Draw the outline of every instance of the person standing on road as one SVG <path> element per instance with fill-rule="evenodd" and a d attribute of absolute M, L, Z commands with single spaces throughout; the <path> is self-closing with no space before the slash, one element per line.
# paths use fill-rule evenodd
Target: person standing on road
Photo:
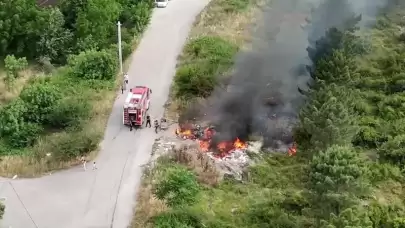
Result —
<path fill-rule="evenodd" d="M 83 155 L 81 159 L 81 160 L 83 164 L 83 168 L 85 172 L 87 170 L 86 165 L 87 162 L 85 157 Z"/>
<path fill-rule="evenodd" d="M 125 73 L 124 78 L 124 83 L 127 84 L 128 84 L 129 78 L 127 73 Z"/>
<path fill-rule="evenodd" d="M 96 163 L 97 162 L 93 161 L 93 170 L 96 170 L 97 168 Z"/>
<path fill-rule="evenodd" d="M 134 130 L 133 129 L 133 122 L 131 118 L 130 123 L 130 131 Z"/>
<path fill-rule="evenodd" d="M 147 114 L 146 119 L 146 128 L 149 124 L 149 128 L 151 128 L 151 121 L 150 116 L 151 115 Z"/>
<path fill-rule="evenodd" d="M 156 135 L 158 132 L 159 124 L 158 120 L 154 120 L 154 126 Z"/>

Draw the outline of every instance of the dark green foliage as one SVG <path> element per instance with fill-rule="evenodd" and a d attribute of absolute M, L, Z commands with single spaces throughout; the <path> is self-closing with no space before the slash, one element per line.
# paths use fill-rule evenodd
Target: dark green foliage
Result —
<path fill-rule="evenodd" d="M 201 228 L 205 227 L 198 216 L 192 213 L 185 211 L 178 210 L 174 210 L 174 211 L 165 212 L 158 215 L 152 218 L 153 227 L 156 228 Z"/>
<path fill-rule="evenodd" d="M 117 68 L 117 61 L 115 57 L 110 53 L 106 51 L 102 51 L 88 50 L 90 51 L 82 52 L 78 55 L 70 57 L 69 61 L 69 65 L 71 68 L 71 75 L 78 78 L 94 80 L 111 80 L 115 75 Z"/>
<path fill-rule="evenodd" d="M 11 146 L 15 148 L 20 148 L 33 145 L 35 143 L 43 129 L 41 125 L 27 122 L 26 116 L 30 115 L 29 109 L 27 105 L 29 105 L 20 99 L 16 99 L 11 103 L 3 107 L 0 111 L 0 136 L 4 138 L 9 144 Z"/>
<path fill-rule="evenodd" d="M 381 146 L 378 151 L 379 154 L 381 158 L 391 162 L 398 165 L 403 166 L 405 163 L 405 147 L 404 149 L 405 143 L 405 135 L 399 135 L 392 138 L 391 136 L 388 140 L 388 141 L 381 145 Z"/>
<path fill-rule="evenodd" d="M 238 50 L 236 46 L 221 38 L 208 36 L 203 36 L 189 42 L 185 48 L 184 64 L 178 69 L 174 80 L 175 86 L 175 93 L 178 98 L 182 98 L 205 97 L 209 96 L 217 83 L 217 76 L 227 71 L 233 62 L 233 57 Z"/>
<path fill-rule="evenodd" d="M 248 214 L 249 223 L 254 225 L 250 227 L 260 228 L 261 227 L 278 228 L 297 228 L 301 227 L 297 223 L 297 219 L 292 215 L 281 209 L 276 205 L 271 202 L 267 203 L 260 203 L 251 207 Z"/>
<path fill-rule="evenodd" d="M 1 23 L 0 36 L 1 41 L 0 44 L 0 52 L 3 57 L 8 54 L 14 54 L 18 56 L 23 56 L 32 57 L 37 53 L 36 46 L 32 45 L 38 38 L 40 34 L 40 11 L 36 4 L 36 1 L 32 0 L 4 0 L 0 2 L 0 19 Z"/>
<path fill-rule="evenodd" d="M 325 87 L 318 91 L 311 94 L 309 97 L 312 100 L 306 104 L 302 109 L 299 116 L 300 122 L 299 129 L 301 136 L 296 137 L 305 141 L 300 144 L 300 139 L 298 142 L 301 146 L 318 150 L 323 150 L 332 145 L 346 145 L 351 142 L 357 131 L 354 114 L 348 106 L 351 101 L 344 99 L 350 97 L 351 91 L 348 91 L 343 87 L 332 86 Z M 306 135 L 303 139 L 301 135 Z M 306 151 L 311 154 L 311 151 Z"/>
<path fill-rule="evenodd" d="M 208 97 L 211 93 L 217 83 L 216 77 L 210 73 L 210 64 L 187 64 L 177 70 L 175 79 L 176 89 L 176 93 L 178 97 L 190 98 L 195 97 Z"/>
<path fill-rule="evenodd" d="M 31 60 L 32 58 L 36 60 L 43 57 L 49 58 L 52 63 L 64 64 L 69 54 L 74 54 L 91 49 L 103 49 L 116 42 L 116 23 L 120 19 L 123 24 L 123 30 L 129 30 L 128 37 L 132 37 L 141 33 L 145 28 L 149 22 L 153 6 L 152 1 L 146 0 L 64 0 L 56 7 L 52 7 L 42 8 L 37 6 L 37 1 L 33 0 L 5 0 L 0 3 L 0 20 L 2 23 L 0 34 L 0 52 L 3 57 L 8 54 L 13 54 L 19 57 L 24 56 Z M 132 40 L 125 40 L 129 42 Z"/>
<path fill-rule="evenodd" d="M 51 113 L 47 116 L 47 124 L 54 128 L 58 128 L 62 129 L 68 127 L 76 127 L 80 125 L 82 120 L 83 121 L 89 117 L 91 106 L 87 100 L 83 99 L 63 99 L 58 102 L 55 106 Z"/>
<path fill-rule="evenodd" d="M 372 223 L 369 218 L 368 215 L 364 213 L 361 209 L 355 208 L 348 208 L 343 211 L 337 216 L 333 214 L 331 214 L 331 218 L 327 221 L 323 220 L 322 219 L 320 228 L 373 228 Z"/>
<path fill-rule="evenodd" d="M 40 37 L 37 42 L 37 46 L 38 56 L 41 57 L 49 58 L 50 62 L 55 63 L 66 63 L 66 58 L 72 51 L 73 34 L 69 29 L 64 28 L 65 22 L 63 15 L 58 8 L 49 8 L 51 9 L 41 11 L 42 17 L 42 24 L 43 28 Z"/>
<path fill-rule="evenodd" d="M 184 168 L 175 166 L 167 168 L 165 176 L 155 185 L 154 193 L 158 199 L 164 200 L 168 206 L 175 207 L 179 207 L 194 204 L 197 200 L 197 195 L 199 192 L 199 185 L 194 174 Z"/>
<path fill-rule="evenodd" d="M 39 137 L 42 132 L 43 132 L 43 127 L 40 125 L 35 123 L 25 122 L 21 122 L 23 123 L 19 125 L 19 127 L 18 131 L 16 131 L 12 132 L 8 137 L 7 135 L 7 141 L 9 145 L 15 148 L 21 148 L 33 145 Z"/>
<path fill-rule="evenodd" d="M 58 101 L 61 97 L 60 92 L 56 87 L 50 84 L 42 83 L 35 83 L 28 86 L 21 92 L 20 97 L 25 103 L 27 109 L 24 115 L 24 119 L 30 121 L 37 123 L 43 123 L 47 117 L 51 112 Z"/>
<path fill-rule="evenodd" d="M 110 38 L 116 34 L 116 23 L 118 20 L 121 10 L 122 10 L 120 4 L 115 1 L 105 0 L 87 0 L 85 7 L 79 11 L 78 10 L 75 26 L 76 32 L 76 36 L 79 37 L 79 40 L 86 39 L 90 34 L 94 37 L 93 41 L 95 46 L 102 48 L 106 48 L 109 43 Z"/>
<path fill-rule="evenodd" d="M 222 0 L 219 5 L 221 6 L 224 12 L 229 13 L 234 13 L 241 12 L 247 9 L 249 5 L 252 3 L 248 0 Z"/>
<path fill-rule="evenodd" d="M 79 132 L 74 132 L 60 135 L 59 137 L 55 137 L 48 149 L 52 152 L 52 158 L 56 161 L 69 161 L 71 160 L 87 154 L 92 151 L 98 148 L 99 140 L 101 139 L 101 135 L 94 133 L 83 131 Z"/>
<path fill-rule="evenodd" d="M 2 137 L 6 137 L 16 131 L 19 131 L 20 127 L 20 125 L 22 125 L 24 121 L 24 116 L 25 116 L 27 112 L 27 108 L 25 103 L 21 99 L 17 99 L 5 106 L 0 109 L 0 133 Z"/>
<path fill-rule="evenodd" d="M 365 165 L 359 158 L 356 152 L 351 148 L 339 146 L 331 146 L 324 152 L 320 152 L 314 156 L 310 164 L 310 173 L 309 175 L 311 184 L 317 192 L 322 193 L 329 191 L 334 191 L 338 192 L 351 190 L 352 191 L 358 187 L 363 176 L 365 176 Z"/>

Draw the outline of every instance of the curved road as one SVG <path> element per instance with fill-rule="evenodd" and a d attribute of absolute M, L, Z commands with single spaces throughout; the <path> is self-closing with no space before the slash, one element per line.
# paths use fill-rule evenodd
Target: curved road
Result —
<path fill-rule="evenodd" d="M 3 220 L 0 224 L 1 228 L 111 228 L 126 228 L 130 222 L 135 201 L 135 194 L 140 182 L 142 174 L 141 166 L 149 160 L 152 146 L 156 137 L 153 129 L 146 129 L 130 132 L 127 128 L 122 126 L 121 112 L 125 96 L 119 94 L 112 110 L 99 156 L 96 160 L 99 170 L 93 171 L 90 164 L 86 173 L 80 166 L 37 179 L 3 180 L 0 184 L 0 198 L 5 197 L 6 212 Z M 153 90 L 150 113 L 152 117 L 163 115 L 163 106 L 167 98 L 170 86 L 175 70 L 177 56 L 181 51 L 191 26 L 196 16 L 208 2 L 208 0 L 172 0 L 166 8 L 155 10 L 150 25 L 145 34 L 133 57 L 129 70 L 129 86 L 142 85 L 149 86 Z"/>

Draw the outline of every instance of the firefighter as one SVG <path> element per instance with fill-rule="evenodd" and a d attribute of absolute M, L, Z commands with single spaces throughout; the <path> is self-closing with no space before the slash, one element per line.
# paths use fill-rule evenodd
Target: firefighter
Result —
<path fill-rule="evenodd" d="M 150 116 L 151 115 L 147 114 L 146 119 L 146 128 L 149 124 L 150 129 L 151 127 L 151 121 Z"/>
<path fill-rule="evenodd" d="M 130 120 L 130 131 L 132 131 L 134 127 L 134 121 L 135 121 L 133 117 L 131 117 Z"/>
<path fill-rule="evenodd" d="M 130 121 L 130 131 L 134 130 L 133 129 L 133 123 L 134 122 Z"/>
<path fill-rule="evenodd" d="M 158 130 L 159 124 L 158 120 L 154 120 L 154 123 L 155 133 L 158 133 Z"/>

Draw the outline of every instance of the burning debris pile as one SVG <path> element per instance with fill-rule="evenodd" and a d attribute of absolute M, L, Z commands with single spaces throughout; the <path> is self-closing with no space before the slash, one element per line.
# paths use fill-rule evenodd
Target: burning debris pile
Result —
<path fill-rule="evenodd" d="M 176 136 L 182 139 L 187 140 L 187 139 L 199 141 L 198 142 L 201 152 L 208 153 L 209 156 L 215 159 L 228 159 L 235 158 L 236 155 L 239 158 L 243 157 L 242 160 L 248 160 L 246 152 L 249 146 L 247 142 L 237 137 L 232 140 L 220 140 L 219 137 L 216 137 L 216 133 L 215 127 L 211 126 L 203 128 L 199 125 L 195 125 L 190 123 L 185 124 L 179 124 L 179 127 L 175 130 Z M 291 156 L 296 154 L 296 146 L 294 143 L 288 150 L 288 155 Z"/>
<path fill-rule="evenodd" d="M 244 152 L 247 148 L 247 143 L 242 141 L 238 138 L 232 141 L 219 141 L 215 139 L 215 132 L 216 134 L 215 128 L 211 126 L 204 129 L 199 125 L 187 124 L 180 124 L 176 131 L 176 136 L 177 136 L 183 139 L 198 140 L 199 145 L 202 152 L 212 152 L 214 157 L 221 159 L 226 157 L 233 153 L 233 152 L 239 150 Z"/>

